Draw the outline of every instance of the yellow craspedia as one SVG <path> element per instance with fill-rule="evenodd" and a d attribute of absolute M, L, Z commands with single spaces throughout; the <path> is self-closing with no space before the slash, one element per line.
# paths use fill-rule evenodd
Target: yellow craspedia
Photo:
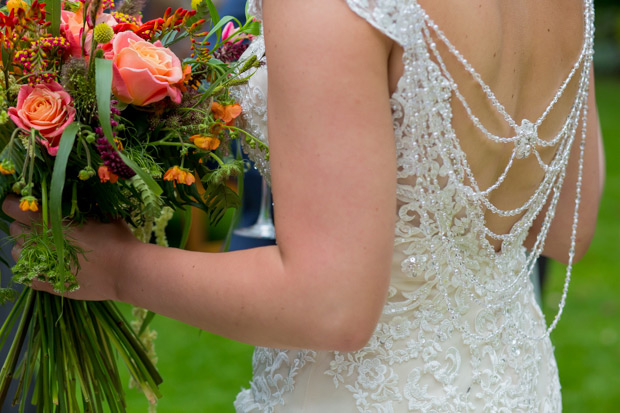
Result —
<path fill-rule="evenodd" d="M 193 10 L 197 10 L 198 7 L 203 0 L 191 0 L 191 7 Z"/>
<path fill-rule="evenodd" d="M 111 41 L 114 35 L 113 29 L 108 24 L 104 23 L 100 23 L 95 26 L 94 31 L 94 37 L 95 41 L 99 44 L 105 44 Z"/>
<path fill-rule="evenodd" d="M 28 8 L 28 4 L 23 0 L 9 0 L 6 4 L 9 13 L 14 10 L 16 14 L 18 9 L 27 10 Z"/>

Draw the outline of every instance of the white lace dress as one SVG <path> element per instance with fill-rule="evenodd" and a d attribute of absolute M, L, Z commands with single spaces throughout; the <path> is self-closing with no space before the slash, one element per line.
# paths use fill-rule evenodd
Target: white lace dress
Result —
<path fill-rule="evenodd" d="M 254 376 L 249 389 L 242 391 L 234 402 L 237 412 L 561 412 L 560 383 L 548 331 L 528 277 L 544 243 L 548 222 L 544 225 L 533 252 L 529 257 L 522 245 L 532 222 L 548 199 L 551 203 L 547 220 L 551 221 L 576 129 L 585 122 L 588 77 L 592 53 L 592 1 L 585 1 L 585 38 L 583 50 L 569 77 L 578 79 L 579 89 L 562 131 L 550 141 L 558 147 L 554 160 L 545 165 L 535 147 L 548 144 L 538 138 L 536 130 L 547 114 L 534 121 L 506 119 L 516 132 L 514 137 L 494 137 L 477 121 L 481 132 L 515 147 L 507 171 L 514 159 L 536 155 L 545 173 L 539 188 L 522 207 L 509 211 L 501 211 L 488 202 L 489 189 L 479 189 L 452 126 L 451 99 L 457 98 L 467 105 L 438 54 L 433 39 L 448 40 L 415 0 L 344 0 L 354 12 L 404 47 L 404 73 L 391 99 L 398 170 L 397 210 L 391 283 L 382 317 L 370 342 L 360 351 L 350 353 L 256 348 L 253 361 Z M 266 143 L 266 67 L 262 67 L 239 94 L 249 129 Z M 494 234 L 485 226 L 484 211 L 493 208 L 506 216 L 522 215 L 508 235 Z M 256 148 L 247 148 L 265 176 L 269 177 L 269 165 Z M 262 55 L 265 49 L 260 37 L 247 52 Z M 250 12 L 260 17 L 260 4 L 250 0 Z M 500 239 L 502 249 L 497 253 L 488 240 Z M 495 97 L 488 91 L 490 101 Z"/>

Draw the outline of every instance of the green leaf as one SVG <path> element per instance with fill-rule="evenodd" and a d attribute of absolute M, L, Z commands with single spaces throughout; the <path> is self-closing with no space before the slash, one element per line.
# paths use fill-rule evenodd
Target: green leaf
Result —
<path fill-rule="evenodd" d="M 33 290 L 28 289 L 27 291 L 22 294 L 26 296 L 26 302 L 24 311 L 16 332 L 8 354 L 0 371 L 0 404 L 2 404 L 6 398 L 12 376 L 18 361 L 19 355 L 27 335 L 27 326 L 29 323 L 32 312 Z"/>
<path fill-rule="evenodd" d="M 58 152 L 55 160 L 50 189 L 50 205 L 49 209 L 50 215 L 50 222 L 55 246 L 59 263 L 59 268 L 64 269 L 64 234 L 62 222 L 62 195 L 65 183 L 66 173 L 66 168 L 70 154 L 72 150 L 79 127 L 79 123 L 73 122 L 66 128 L 61 137 Z M 61 271 L 59 279 L 64 280 L 65 273 Z"/>
<path fill-rule="evenodd" d="M 217 38 L 216 45 L 221 39 L 221 29 L 225 24 L 234 19 L 232 16 L 225 16 L 225 17 L 218 21 L 218 22 L 210 31 L 206 37 L 208 38 L 213 35 L 213 33 L 217 32 Z"/>
<path fill-rule="evenodd" d="M 181 240 L 179 246 L 180 249 L 185 249 L 188 240 L 191 227 L 192 220 L 191 207 L 187 206 L 182 210 L 183 216 L 183 222 L 184 222 Z"/>
<path fill-rule="evenodd" d="M 260 31 L 261 23 L 257 21 L 252 21 L 251 23 L 247 24 L 244 28 L 244 32 L 248 34 L 256 35 L 260 35 Z"/>
<path fill-rule="evenodd" d="M 215 24 L 217 24 L 220 20 L 219 14 L 216 7 L 212 1 L 210 0 L 203 0 L 200 2 L 200 6 L 202 6 L 206 5 L 209 12 L 210 18 L 211 16 L 211 21 Z"/>
<path fill-rule="evenodd" d="M 116 149 L 116 145 L 113 138 L 113 133 L 110 121 L 110 98 L 113 74 L 112 71 L 112 60 L 97 58 L 95 60 L 97 105 L 99 120 L 105 136 L 112 146 Z M 125 163 L 129 167 L 140 176 L 149 187 L 154 194 L 161 195 L 163 191 L 153 178 L 135 163 L 120 152 L 118 152 L 121 158 Z"/>
<path fill-rule="evenodd" d="M 59 36 L 60 32 L 61 10 L 61 0 L 49 0 L 45 2 L 46 4 L 46 9 L 48 12 L 48 20 L 51 24 L 50 27 L 50 31 L 53 36 Z"/>
<path fill-rule="evenodd" d="M 238 194 L 232 189 L 225 184 L 211 184 L 206 187 L 203 195 L 203 199 L 206 206 L 209 217 L 209 220 L 212 225 L 216 225 L 224 216 L 226 212 L 229 208 L 238 208 L 240 205 L 240 199 Z"/>
<path fill-rule="evenodd" d="M 0 46 L 1 55 L 3 66 L 4 67 L 8 67 L 10 62 L 10 54 L 9 50 L 5 47 L 4 46 Z"/>
<path fill-rule="evenodd" d="M 148 311 L 146 316 L 143 321 L 137 334 L 137 337 L 140 337 L 154 318 L 156 314 L 157 313 L 151 312 L 153 311 Z"/>

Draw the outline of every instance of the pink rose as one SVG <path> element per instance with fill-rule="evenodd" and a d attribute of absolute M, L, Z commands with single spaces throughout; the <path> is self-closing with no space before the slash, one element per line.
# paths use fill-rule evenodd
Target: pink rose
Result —
<path fill-rule="evenodd" d="M 18 96 L 16 107 L 10 107 L 8 113 L 11 119 L 17 126 L 26 130 L 36 129 L 43 138 L 40 143 L 47 148 L 49 154 L 55 156 L 58 150 L 58 145 L 61 136 L 66 127 L 73 121 L 76 113 L 71 96 L 55 81 L 34 86 L 26 85 L 21 86 Z"/>
<path fill-rule="evenodd" d="M 70 54 L 74 57 L 82 57 L 82 52 L 81 39 L 83 31 L 83 13 L 81 9 L 76 13 L 64 10 L 61 13 L 61 28 L 64 33 L 64 35 L 70 45 Z M 107 24 L 111 27 L 115 26 L 117 22 L 112 15 L 105 13 L 101 13 L 97 18 L 96 24 L 103 23 Z M 90 53 L 90 49 L 92 40 L 92 30 L 88 30 L 85 42 L 85 50 L 87 54 Z"/>
<path fill-rule="evenodd" d="M 180 60 L 168 49 L 159 42 L 151 43 L 142 39 L 132 32 L 126 31 L 117 34 L 113 40 L 112 50 L 105 56 L 113 60 L 113 76 L 112 90 L 114 94 L 120 101 L 140 106 L 144 106 L 161 100 L 168 96 L 176 103 L 181 103 L 181 91 L 178 84 L 183 80 L 183 71 Z"/>

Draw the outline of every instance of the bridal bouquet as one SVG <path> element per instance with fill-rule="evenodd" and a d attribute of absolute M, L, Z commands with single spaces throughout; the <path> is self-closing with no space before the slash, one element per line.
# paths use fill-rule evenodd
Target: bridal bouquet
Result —
<path fill-rule="evenodd" d="M 257 62 L 249 59 L 241 67 L 234 63 L 247 46 L 246 39 L 259 32 L 258 22 L 234 23 L 230 17 L 220 18 L 211 0 L 194 1 L 192 10 L 168 9 L 161 18 L 143 22 L 140 12 L 143 0 L 125 0 L 118 8 L 109 0 L 51 0 L 47 3 L 10 0 L 0 11 L 0 201 L 10 193 L 20 196 L 20 209 L 40 212 L 41 222 L 34 224 L 32 232 L 21 236 L 22 252 L 13 270 L 13 281 L 28 285 L 33 280 L 48 281 L 59 294 L 78 289 L 79 258 L 89 255 L 71 240 L 71 227 L 89 219 L 125 219 L 143 241 L 167 245 L 164 229 L 174 210 L 189 211 L 190 206 L 203 209 L 212 221 L 219 221 L 228 207 L 237 207 L 239 196 L 225 184 L 228 178 L 242 172 L 243 164 L 229 153 L 231 141 L 241 136 L 252 143 L 255 139 L 234 125 L 242 110 L 229 93 L 229 88 L 247 81 L 242 75 Z M 124 398 L 116 361 L 120 358 L 151 403 L 157 401 L 160 379 L 139 336 L 145 333 L 150 316 L 145 315 L 132 330 L 113 303 L 75 301 L 25 288 L 0 330 L 0 345 L 10 348 L 0 374 L 0 405 L 6 399 L 11 379 L 19 381 L 12 401 L 23 406 L 30 400 L 42 411 L 124 411 Z M 181 60 L 168 47 L 185 37 L 191 40 L 191 57 Z M 14 290 L 1 289 L 0 301 L 14 300 Z M 210 36 L 217 38 L 214 45 L 205 40 Z M 10 332 L 14 332 L 14 340 L 6 340 Z"/>

